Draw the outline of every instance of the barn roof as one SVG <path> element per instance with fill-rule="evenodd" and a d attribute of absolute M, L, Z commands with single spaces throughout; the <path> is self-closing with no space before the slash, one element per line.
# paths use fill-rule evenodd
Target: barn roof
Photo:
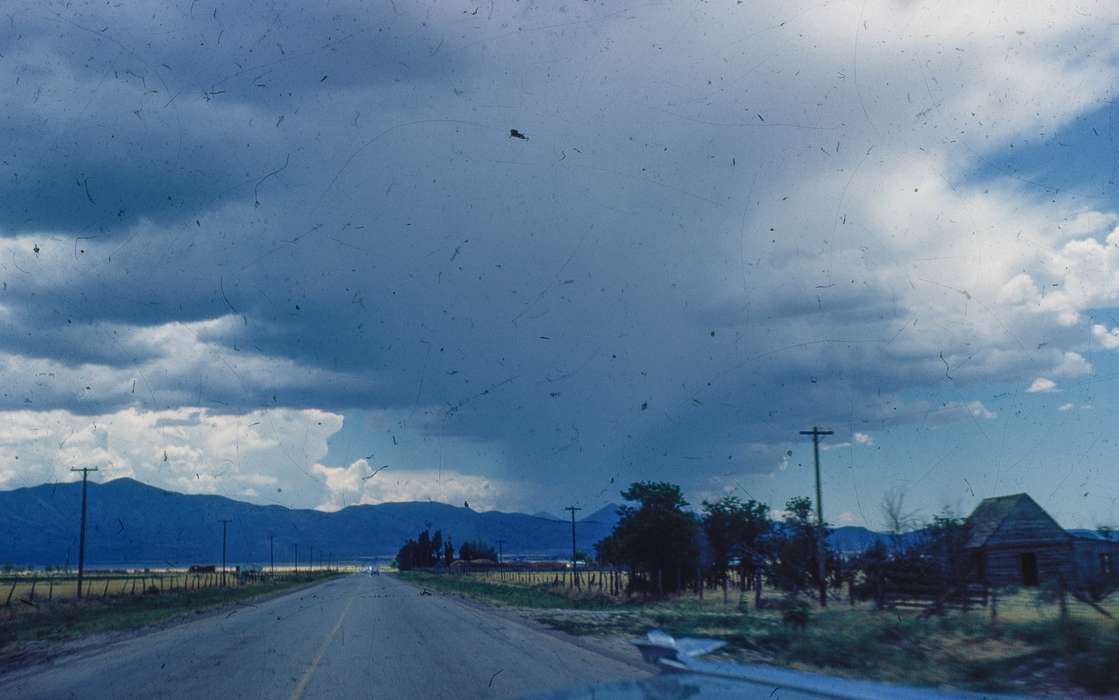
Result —
<path fill-rule="evenodd" d="M 1028 502 L 1044 513 L 1042 509 L 1025 493 L 983 499 L 967 520 L 970 531 L 970 537 L 965 547 L 982 547 L 999 528 L 1006 519 L 1024 502 Z"/>

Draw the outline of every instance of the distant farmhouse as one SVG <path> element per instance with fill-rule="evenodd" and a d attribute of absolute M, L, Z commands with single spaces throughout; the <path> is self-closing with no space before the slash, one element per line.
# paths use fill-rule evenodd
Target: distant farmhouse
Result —
<path fill-rule="evenodd" d="M 1119 540 L 1070 533 L 1064 529 L 1028 495 L 1024 493 L 984 499 L 966 521 L 968 534 L 965 548 L 969 556 L 972 575 L 994 587 L 1013 585 L 1030 587 L 1063 581 L 1069 585 L 1094 586 L 1116 581 L 1119 577 Z"/>

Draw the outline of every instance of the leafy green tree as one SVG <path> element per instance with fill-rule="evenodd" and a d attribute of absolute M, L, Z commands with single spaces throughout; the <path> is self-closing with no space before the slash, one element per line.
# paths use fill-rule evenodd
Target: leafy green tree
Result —
<path fill-rule="evenodd" d="M 463 542 L 460 548 L 459 558 L 464 560 L 489 559 L 495 561 L 497 560 L 497 551 L 493 546 L 486 542 L 479 540 Z"/>
<path fill-rule="evenodd" d="M 768 513 L 768 506 L 752 499 L 744 502 L 734 496 L 727 496 L 712 502 L 704 501 L 701 525 L 711 551 L 712 559 L 711 571 L 720 580 L 724 581 L 732 559 L 738 559 L 737 569 L 741 575 L 751 574 L 763 551 L 762 539 L 773 528 Z"/>
<path fill-rule="evenodd" d="M 619 508 L 620 519 L 611 535 L 596 545 L 596 550 L 604 561 L 626 564 L 631 570 L 630 589 L 654 590 L 672 592 L 693 579 L 699 553 L 697 538 L 699 527 L 695 517 L 683 509 L 689 504 L 683 497 L 680 487 L 670 482 L 635 482 L 621 494 L 626 501 L 637 505 L 624 505 Z"/>
<path fill-rule="evenodd" d="M 431 542 L 431 553 L 429 558 L 432 566 L 438 565 L 443 553 L 443 538 L 441 530 L 436 530 Z"/>
<path fill-rule="evenodd" d="M 818 585 L 818 551 L 817 547 L 818 529 L 812 514 L 813 508 L 812 499 L 805 497 L 793 497 L 786 502 L 786 513 L 777 534 L 773 539 L 769 572 L 769 578 L 785 591 L 796 594 L 801 591 Z M 825 526 L 825 538 L 828 531 Z"/>
<path fill-rule="evenodd" d="M 416 540 L 412 539 L 408 539 L 401 547 L 398 551 L 396 558 L 397 567 L 402 571 L 411 570 L 421 565 L 419 557 L 419 546 Z"/>
<path fill-rule="evenodd" d="M 417 567 L 428 567 L 432 565 L 431 557 L 432 545 L 431 537 L 429 531 L 426 529 L 419 534 L 417 553 Z"/>

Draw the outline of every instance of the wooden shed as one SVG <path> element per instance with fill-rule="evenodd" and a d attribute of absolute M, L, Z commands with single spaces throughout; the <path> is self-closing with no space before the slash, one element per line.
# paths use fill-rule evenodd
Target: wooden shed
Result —
<path fill-rule="evenodd" d="M 1076 559 L 1074 555 L 1074 538 L 1028 495 L 1023 493 L 984 499 L 967 519 L 968 537 L 965 547 L 973 576 L 994 586 L 1016 585 L 1029 587 L 1062 580 L 1072 585 L 1077 579 Z"/>

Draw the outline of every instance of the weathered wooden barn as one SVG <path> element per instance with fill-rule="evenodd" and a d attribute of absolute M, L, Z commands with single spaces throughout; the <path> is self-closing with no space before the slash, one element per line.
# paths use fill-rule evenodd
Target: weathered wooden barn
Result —
<path fill-rule="evenodd" d="M 1066 531 L 1026 493 L 983 499 L 966 521 L 968 532 L 965 548 L 968 553 L 972 577 L 994 586 L 1016 585 L 1030 587 L 1063 581 L 1069 586 L 1094 586 L 1119 579 L 1119 541 L 1076 536 Z"/>

